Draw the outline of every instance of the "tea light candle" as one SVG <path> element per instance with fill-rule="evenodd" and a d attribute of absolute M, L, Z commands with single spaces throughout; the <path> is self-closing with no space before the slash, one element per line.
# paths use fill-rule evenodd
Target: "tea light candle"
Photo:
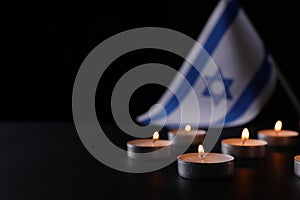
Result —
<path fill-rule="evenodd" d="M 189 153 L 183 154 L 178 156 L 177 161 L 177 166 L 178 174 L 182 177 L 189 179 L 207 180 L 212 179 L 223 179 L 230 178 L 234 171 L 234 157 L 225 154 L 215 153 L 204 153 L 203 145 L 199 145 L 198 149 L 198 153 Z"/>
<path fill-rule="evenodd" d="M 289 130 L 281 130 L 282 128 L 282 122 L 279 120 L 278 120 L 275 125 L 274 130 L 271 129 L 259 130 L 257 134 L 258 138 L 262 140 L 267 141 L 268 145 L 273 147 L 278 146 L 284 147 L 291 146 L 295 146 L 297 143 L 297 138 L 299 134 L 298 132 Z"/>
<path fill-rule="evenodd" d="M 250 158 L 252 159 L 257 158 L 261 158 L 265 157 L 266 153 L 267 142 L 262 140 L 253 139 L 249 139 L 249 130 L 246 128 L 244 128 L 242 133 L 242 137 L 240 138 L 235 138 L 223 139 L 221 142 L 221 149 L 222 153 L 228 154 L 233 156 L 237 158 Z"/>
<path fill-rule="evenodd" d="M 171 141 L 159 139 L 159 133 L 156 131 L 153 135 L 152 139 L 138 139 L 132 140 L 127 142 L 127 153 L 128 157 L 135 159 L 147 159 L 143 153 L 146 153 L 153 152 L 162 148 L 165 147 L 167 148 L 166 154 L 161 153 L 159 154 L 151 154 L 153 160 L 154 159 L 162 159 L 168 157 L 171 152 L 171 148 L 170 150 L 171 145 Z"/>
<path fill-rule="evenodd" d="M 294 172 L 297 177 L 300 178 L 300 155 L 298 155 L 294 157 Z"/>
<path fill-rule="evenodd" d="M 195 147 L 197 148 L 199 144 L 203 143 L 204 138 L 206 134 L 206 131 L 204 130 L 192 129 L 193 128 L 189 125 L 186 125 L 184 129 L 176 129 L 168 131 L 168 138 L 171 142 L 172 140 L 173 145 L 185 145 L 191 142 L 190 146 Z"/>

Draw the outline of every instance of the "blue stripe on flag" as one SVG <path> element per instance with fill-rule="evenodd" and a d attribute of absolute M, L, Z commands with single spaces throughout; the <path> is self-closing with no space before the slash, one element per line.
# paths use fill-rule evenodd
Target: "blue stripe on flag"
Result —
<path fill-rule="evenodd" d="M 254 101 L 260 93 L 264 86 L 268 81 L 270 79 L 271 69 L 272 68 L 269 61 L 268 60 L 268 53 L 265 53 L 264 59 L 259 69 L 253 78 L 240 97 L 236 103 L 227 114 L 225 118 L 225 123 L 229 123 L 235 120 L 243 114 L 247 109 Z"/>
<path fill-rule="evenodd" d="M 212 55 L 223 35 L 226 31 L 230 25 L 237 15 L 239 10 L 239 6 L 236 0 L 230 2 L 218 21 L 209 37 L 206 42 L 204 46 L 205 50 L 209 53 L 208 54 Z"/>
<path fill-rule="evenodd" d="M 188 80 L 183 82 L 180 87 L 175 93 L 177 97 L 173 94 L 172 96 L 166 104 L 164 108 L 165 108 L 165 112 L 160 112 L 155 115 L 150 120 L 149 118 L 139 123 L 144 124 L 149 124 L 153 120 L 157 120 L 163 117 L 167 114 L 168 115 L 176 109 L 180 103 L 180 101 L 184 99 L 189 90 L 190 85 L 193 86 L 201 72 L 208 60 L 207 53 L 211 55 L 216 48 L 223 35 L 229 27 L 234 20 L 238 13 L 239 9 L 239 4 L 234 0 L 228 4 L 212 31 L 209 37 L 204 45 L 206 52 L 200 51 L 196 57 L 196 61 L 195 61 L 197 69 L 192 64 L 185 78 Z"/>

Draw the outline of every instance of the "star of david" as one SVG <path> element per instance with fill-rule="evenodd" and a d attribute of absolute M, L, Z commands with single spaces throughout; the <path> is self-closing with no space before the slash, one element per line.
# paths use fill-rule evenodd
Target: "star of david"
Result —
<path fill-rule="evenodd" d="M 229 90 L 229 88 L 233 82 L 233 80 L 231 79 L 225 78 L 220 71 L 218 71 L 212 76 L 204 76 L 205 79 L 207 84 L 206 86 L 207 86 L 205 90 L 202 92 L 203 96 L 211 97 L 214 104 L 217 105 L 219 104 L 222 99 L 224 99 L 224 91 L 225 93 L 225 98 L 231 100 L 232 98 L 232 96 Z M 222 83 L 224 86 L 225 92 L 223 89 Z M 221 79 L 223 80 L 220 80 L 219 76 L 221 76 Z"/>

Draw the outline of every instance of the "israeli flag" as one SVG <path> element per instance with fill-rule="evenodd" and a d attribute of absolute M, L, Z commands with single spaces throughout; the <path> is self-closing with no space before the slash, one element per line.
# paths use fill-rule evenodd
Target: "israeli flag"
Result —
<path fill-rule="evenodd" d="M 137 118 L 137 121 L 142 124 L 162 125 L 168 127 L 178 127 L 188 124 L 199 127 L 230 127 L 244 124 L 256 117 L 271 95 L 276 84 L 277 76 L 275 65 L 258 34 L 242 9 L 236 0 L 220 0 L 209 19 L 197 40 L 198 43 L 194 45 L 180 69 L 168 88 L 154 107 L 147 112 Z M 204 48 L 199 48 L 200 43 Z"/>

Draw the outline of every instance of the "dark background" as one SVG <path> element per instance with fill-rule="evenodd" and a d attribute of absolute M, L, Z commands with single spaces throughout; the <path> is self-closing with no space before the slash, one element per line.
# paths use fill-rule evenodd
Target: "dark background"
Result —
<path fill-rule="evenodd" d="M 72 89 L 77 71 L 85 58 L 92 49 L 104 40 L 120 32 L 133 28 L 148 26 L 164 27 L 176 30 L 196 39 L 217 3 L 217 0 L 202 0 L 200 1 L 129 1 L 103 1 L 93 4 L 81 1 L 68 3 L 54 2 L 24 3 L 16 2 L 3 6 L 4 11 L 2 19 L 2 62 L 0 82 L 1 92 L 1 111 L 0 120 L 35 121 L 72 121 Z M 296 28 L 299 23 L 299 13 L 298 8 L 293 0 L 279 1 L 239 0 L 242 6 L 271 53 L 299 99 L 298 60 L 299 32 Z M 128 70 L 140 64 L 151 62 L 157 62 L 167 64 L 175 69 L 179 68 L 183 60 L 175 55 L 157 50 L 144 50 L 130 53 L 123 56 L 112 64 L 100 81 L 96 99 L 97 110 L 100 114 L 100 120 L 107 121 L 112 121 L 109 108 L 110 104 L 110 93 L 116 81 Z M 297 123 L 298 117 L 296 112 L 280 85 L 278 85 L 276 91 L 266 107 L 255 120 L 263 123 L 266 115 L 270 117 L 268 121 L 273 124 L 276 119 L 291 119 L 293 125 Z M 133 116 L 137 115 L 145 111 L 157 100 L 165 89 L 157 86 L 145 86 L 135 93 L 132 99 L 130 109 Z M 274 107 L 278 107 L 276 112 Z"/>
<path fill-rule="evenodd" d="M 1 2 L 1 37 L 0 106 L 0 200 L 25 199 L 101 199 L 105 198 L 116 199 L 299 199 L 300 180 L 294 174 L 293 169 L 294 161 L 293 157 L 300 154 L 299 144 L 292 148 L 268 148 L 266 158 L 261 160 L 236 160 L 234 176 L 229 180 L 219 181 L 197 181 L 184 179 L 177 174 L 176 162 L 160 170 L 143 174 L 125 173 L 111 168 L 100 162 L 91 155 L 82 143 L 72 122 L 72 90 L 77 71 L 85 58 L 93 48 L 106 39 L 128 29 L 147 26 L 157 26 L 176 30 L 196 39 L 218 1 L 214 0 L 180 1 L 143 1 L 98 1 L 96 5 L 85 1 L 59 2 L 50 1 L 30 2 Z M 299 23 L 299 9 L 294 0 L 240 0 L 241 4 L 284 74 L 299 100 L 298 58 L 299 34 L 297 27 Z M 112 119 L 110 112 L 110 92 L 117 80 L 129 69 L 140 64 L 150 62 L 161 62 L 178 70 L 183 60 L 172 54 L 161 51 L 142 50 L 123 55 L 110 66 L 99 83 L 96 99 L 99 119 L 103 122 L 105 131 L 113 142 L 125 149 L 129 136 L 110 123 Z M 255 132 L 260 129 L 273 127 L 276 120 L 282 119 L 284 128 L 299 130 L 298 122 L 299 116 L 279 83 L 273 95 L 259 115 L 246 126 L 250 129 L 251 138 L 256 137 Z M 143 112 L 157 100 L 165 89 L 157 86 L 146 86 L 134 93 L 130 106 L 132 116 Z M 214 150 L 220 152 L 220 140 L 229 137 L 239 137 L 243 127 L 233 127 L 228 129 L 224 129 Z"/>

